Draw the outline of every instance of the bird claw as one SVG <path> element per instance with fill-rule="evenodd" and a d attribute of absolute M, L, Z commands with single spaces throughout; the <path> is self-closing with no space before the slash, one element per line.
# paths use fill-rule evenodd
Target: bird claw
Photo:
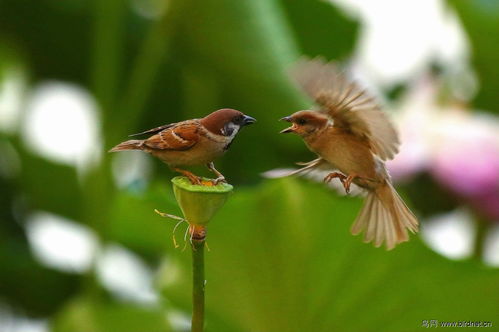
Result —
<path fill-rule="evenodd" d="M 173 168 L 173 170 L 185 176 L 190 180 L 191 184 L 196 185 L 202 185 L 202 179 L 191 172 L 178 168 Z"/>
<path fill-rule="evenodd" d="M 188 177 L 191 183 L 191 184 L 196 185 L 202 185 L 202 181 L 200 177 L 195 176 L 193 177 Z"/>
<path fill-rule="evenodd" d="M 334 178 L 339 178 L 347 194 L 351 193 L 350 192 L 350 187 L 352 182 L 356 177 L 357 179 L 357 175 L 353 174 L 348 176 L 348 177 L 338 172 L 332 172 L 325 176 L 323 180 L 326 184 L 327 183 L 331 182 Z"/>
<path fill-rule="evenodd" d="M 350 192 L 350 184 L 352 183 L 343 183 L 343 184 L 346 194 L 349 194 Z"/>
<path fill-rule="evenodd" d="M 217 178 L 212 180 L 213 185 L 215 185 L 215 186 L 222 182 L 225 183 L 227 183 L 227 181 L 224 176 L 220 176 Z"/>
<path fill-rule="evenodd" d="M 358 177 L 358 176 L 354 174 L 347 176 L 344 182 L 342 181 L 344 188 L 347 194 L 351 193 L 350 192 L 350 187 L 353 180 Z"/>
<path fill-rule="evenodd" d="M 227 183 L 226 179 L 225 178 L 222 173 L 219 172 L 215 167 L 213 162 L 211 162 L 207 164 L 207 166 L 217 177 L 216 179 L 212 180 L 213 185 L 217 185 L 221 182 Z"/>
<path fill-rule="evenodd" d="M 330 182 L 335 178 L 339 178 L 343 185 L 344 183 L 344 182 L 347 177 L 344 175 L 338 172 L 332 172 L 325 176 L 323 180 L 325 183 L 329 183 Z"/>

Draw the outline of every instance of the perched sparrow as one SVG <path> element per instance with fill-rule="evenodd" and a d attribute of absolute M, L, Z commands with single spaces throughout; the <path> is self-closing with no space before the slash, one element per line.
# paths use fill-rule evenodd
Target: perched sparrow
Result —
<path fill-rule="evenodd" d="M 392 159 L 398 151 L 399 140 L 396 131 L 386 116 L 380 109 L 375 100 L 357 85 L 338 72 L 334 64 L 315 59 L 301 61 L 292 74 L 302 89 L 321 107 L 317 110 L 306 110 L 297 112 L 281 119 L 292 123 L 291 127 L 285 129 L 280 133 L 294 133 L 301 136 L 308 148 L 319 156 L 316 160 L 303 164 L 303 168 L 297 170 L 289 174 L 298 174 L 326 168 L 331 171 L 323 180 L 329 182 L 335 178 L 339 178 L 348 194 L 352 182 L 367 191 L 368 195 L 360 212 L 351 228 L 351 232 L 355 235 L 365 230 L 365 242 L 373 242 L 378 247 L 385 241 L 387 249 L 392 249 L 397 244 L 408 240 L 408 230 L 414 233 L 418 231 L 418 221 L 394 189 L 383 161 Z"/>
<path fill-rule="evenodd" d="M 206 164 L 209 169 L 217 175 L 217 179 L 213 180 L 215 184 L 225 180 L 224 176 L 214 168 L 213 160 L 223 155 L 230 146 L 241 127 L 254 123 L 255 119 L 233 109 L 220 109 L 201 119 L 194 119 L 165 125 L 130 136 L 153 134 L 149 138 L 142 140 L 130 140 L 123 142 L 112 148 L 110 152 L 133 150 L 142 150 L 160 159 L 174 170 L 188 177 L 193 184 L 201 184 L 200 178 L 192 173 L 179 167 L 201 165 Z"/>

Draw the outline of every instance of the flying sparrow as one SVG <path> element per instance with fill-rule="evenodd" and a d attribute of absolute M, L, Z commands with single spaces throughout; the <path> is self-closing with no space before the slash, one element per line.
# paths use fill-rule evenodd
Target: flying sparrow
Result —
<path fill-rule="evenodd" d="M 323 180 L 328 183 L 335 178 L 339 178 L 346 192 L 349 193 L 351 182 L 367 191 L 367 197 L 360 212 L 351 228 L 351 232 L 355 235 L 365 230 L 364 242 L 374 241 L 374 246 L 379 247 L 384 241 L 388 250 L 392 249 L 397 244 L 408 240 L 408 230 L 414 233 L 418 231 L 418 221 L 395 190 L 385 165 L 385 161 L 393 158 L 398 151 L 399 142 L 397 133 L 387 117 L 381 110 L 376 101 L 355 83 L 350 81 L 331 63 L 327 63 L 320 59 L 301 61 L 292 73 L 299 86 L 319 105 L 319 109 L 300 111 L 281 119 L 292 123 L 291 127 L 284 129 L 280 133 L 294 133 L 301 136 L 308 148 L 319 157 L 315 160 L 305 163 L 303 167 L 289 174 L 299 174 L 326 169 L 330 172 Z"/>
<path fill-rule="evenodd" d="M 214 166 L 213 160 L 221 156 L 227 151 L 240 129 L 244 126 L 254 123 L 255 119 L 236 110 L 227 108 L 218 110 L 200 119 L 194 119 L 165 125 L 129 136 L 147 135 L 153 135 L 143 140 L 130 140 L 123 142 L 112 148 L 109 152 L 132 150 L 142 150 L 158 158 L 165 163 L 173 170 L 187 176 L 193 184 L 201 184 L 201 179 L 192 173 L 178 167 L 202 165 L 206 164 L 209 169 L 216 174 L 217 178 L 212 182 L 216 184 L 226 179 Z"/>

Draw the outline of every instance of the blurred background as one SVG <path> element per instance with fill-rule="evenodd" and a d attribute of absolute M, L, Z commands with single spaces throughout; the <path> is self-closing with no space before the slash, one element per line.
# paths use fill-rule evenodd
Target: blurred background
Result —
<path fill-rule="evenodd" d="M 190 318 L 190 252 L 174 248 L 171 240 L 174 223 L 155 215 L 154 209 L 179 215 L 169 181 L 174 174 L 158 161 L 145 154 L 131 152 L 110 155 L 106 151 L 132 133 L 188 118 L 201 117 L 220 107 L 236 108 L 258 119 L 258 123 L 244 130 L 217 167 L 236 187 L 235 193 L 210 225 L 208 240 L 211 250 L 207 255 L 207 331 L 412 331 L 424 329 L 424 321 L 487 321 L 498 326 L 499 294 L 499 68 L 499 2 L 492 0 L 419 1 L 303 0 L 99 0 L 1 0 L 0 11 L 0 332 L 83 332 L 188 331 Z M 402 141 L 401 153 L 388 165 L 399 190 L 421 221 L 421 232 L 389 253 L 366 244 L 348 233 L 362 199 L 340 196 L 328 187 L 306 179 L 263 180 L 260 173 L 314 158 L 298 138 L 276 134 L 284 127 L 276 120 L 310 105 L 288 79 L 287 70 L 301 55 L 322 56 L 339 62 L 378 97 L 400 130 Z M 181 240 L 184 228 L 176 234 Z"/>

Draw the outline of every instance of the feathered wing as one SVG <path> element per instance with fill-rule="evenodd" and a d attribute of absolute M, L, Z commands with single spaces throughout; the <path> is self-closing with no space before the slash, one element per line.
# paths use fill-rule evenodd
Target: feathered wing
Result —
<path fill-rule="evenodd" d="M 150 134 L 155 134 L 160 132 L 161 131 L 175 126 L 178 123 L 170 123 L 172 124 L 167 124 L 141 132 L 129 135 L 129 137 L 137 136 L 141 135 Z"/>
<path fill-rule="evenodd" d="M 303 167 L 296 169 L 276 169 L 264 172 L 262 175 L 268 178 L 279 178 L 291 176 L 296 175 L 306 175 L 313 172 L 317 172 L 323 170 L 328 170 L 332 171 L 330 165 L 326 161 L 321 158 L 318 158 L 308 162 L 299 162 L 295 164 Z"/>
<path fill-rule="evenodd" d="M 321 170 L 328 170 L 331 168 L 330 164 L 321 158 L 318 158 L 308 162 L 300 162 L 296 163 L 297 165 L 302 166 L 302 167 L 290 173 L 289 175 L 301 175 L 306 174 L 311 172 L 315 172 Z"/>
<path fill-rule="evenodd" d="M 262 173 L 262 176 L 273 179 L 286 177 L 295 175 L 302 176 L 318 181 L 322 181 L 327 174 L 333 172 L 341 172 L 338 170 L 333 168 L 328 162 L 321 158 L 317 158 L 308 162 L 300 162 L 295 164 L 303 167 L 296 169 L 285 168 L 277 169 L 273 169 Z M 336 180 L 329 183 L 329 186 L 343 196 L 345 193 L 344 188 L 340 181 Z M 364 190 L 353 183 L 351 185 L 350 195 L 355 196 L 364 194 Z"/>
<path fill-rule="evenodd" d="M 321 107 L 320 112 L 325 112 L 332 118 L 334 126 L 340 127 L 363 139 L 368 140 L 373 153 L 383 160 L 392 159 L 398 151 L 399 141 L 397 133 L 387 116 L 383 113 L 373 97 L 354 82 L 350 80 L 339 70 L 335 64 L 326 62 L 322 59 L 317 58 L 312 60 L 306 59 L 299 61 L 293 71 L 292 75 L 301 88 Z"/>
<path fill-rule="evenodd" d="M 181 123 L 163 130 L 144 141 L 144 145 L 150 148 L 160 150 L 168 150 L 183 151 L 191 148 L 199 141 L 198 128 L 199 128 L 195 123 L 188 122 L 184 123 Z"/>

